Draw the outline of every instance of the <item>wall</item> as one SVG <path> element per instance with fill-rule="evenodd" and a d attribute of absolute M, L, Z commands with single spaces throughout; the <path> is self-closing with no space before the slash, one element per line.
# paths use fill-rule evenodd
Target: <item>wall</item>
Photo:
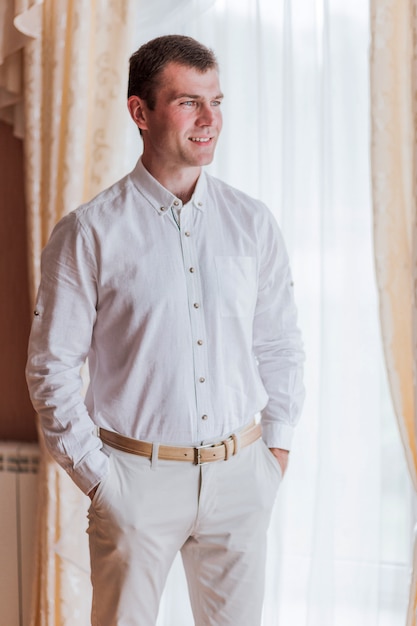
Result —
<path fill-rule="evenodd" d="M 1 288 L 0 313 L 0 440 L 32 441 L 36 439 L 36 432 L 34 412 L 30 402 L 25 382 L 24 371 L 28 336 L 30 328 L 31 315 L 28 291 L 28 283 L 26 241 L 26 221 L 23 176 L 23 149 L 22 142 L 13 136 L 12 128 L 0 121 L 0 284 Z"/>

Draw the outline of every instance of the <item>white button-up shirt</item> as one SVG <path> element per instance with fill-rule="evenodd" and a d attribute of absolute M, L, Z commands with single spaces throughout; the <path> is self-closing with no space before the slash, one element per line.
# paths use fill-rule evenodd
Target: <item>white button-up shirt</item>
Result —
<path fill-rule="evenodd" d="M 202 172 L 191 200 L 185 205 L 154 179 L 139 161 L 132 173 L 58 222 L 42 256 L 42 275 L 30 339 L 27 378 L 32 400 L 39 415 L 48 449 L 84 492 L 90 491 L 106 474 L 108 461 L 94 425 L 138 439 L 166 444 L 191 445 L 222 437 L 242 427 L 260 411 L 264 438 L 269 447 L 290 448 L 292 432 L 298 419 L 304 395 L 302 373 L 303 352 L 293 298 L 293 285 L 285 247 L 273 216 L 262 203 Z M 80 370 L 88 357 L 90 386 L 83 400 Z"/>

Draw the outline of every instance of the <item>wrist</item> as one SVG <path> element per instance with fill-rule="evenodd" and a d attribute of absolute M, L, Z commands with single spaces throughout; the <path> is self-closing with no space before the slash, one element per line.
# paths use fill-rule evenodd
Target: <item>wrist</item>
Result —
<path fill-rule="evenodd" d="M 99 485 L 97 485 L 94 487 L 87 493 L 89 494 L 87 494 L 91 501 L 92 500 L 93 500 L 95 494 L 97 490 Z"/>
<path fill-rule="evenodd" d="M 271 447 L 273 448 L 269 448 L 271 452 L 275 457 L 280 465 L 283 474 L 283 476 L 287 468 L 289 457 L 289 450 L 279 448 Z"/>

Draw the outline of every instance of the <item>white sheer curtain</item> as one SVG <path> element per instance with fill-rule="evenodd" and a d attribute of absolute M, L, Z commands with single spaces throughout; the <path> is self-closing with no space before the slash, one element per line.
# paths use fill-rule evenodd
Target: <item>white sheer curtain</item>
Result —
<path fill-rule="evenodd" d="M 196 37 L 217 51 L 221 66 L 221 83 L 225 94 L 223 135 L 211 172 L 267 202 L 282 226 L 292 260 L 301 325 L 305 337 L 307 401 L 295 442 L 288 474 L 280 492 L 271 525 L 264 626 L 398 626 L 405 622 L 411 550 L 411 491 L 385 379 L 381 350 L 372 252 L 369 159 L 369 89 L 368 84 L 369 4 L 361 0 L 218 0 L 206 6 L 194 1 L 194 11 L 180 7 L 166 20 L 156 4 L 136 44 L 163 33 L 180 32 Z M 157 626 L 190 626 L 192 622 L 179 559 L 171 573 Z"/>

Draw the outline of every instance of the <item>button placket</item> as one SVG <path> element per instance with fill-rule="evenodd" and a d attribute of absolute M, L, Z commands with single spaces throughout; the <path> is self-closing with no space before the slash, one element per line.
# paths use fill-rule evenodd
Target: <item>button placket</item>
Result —
<path fill-rule="evenodd" d="M 176 199 L 171 203 L 170 207 L 170 211 L 172 219 L 174 222 L 179 231 L 181 231 L 180 216 L 180 215 L 179 211 L 182 210 L 182 203 L 180 200 Z"/>
<path fill-rule="evenodd" d="M 207 357 L 204 339 L 205 335 L 204 310 L 204 303 L 202 299 L 202 292 L 199 268 L 199 261 L 193 233 L 195 226 L 192 222 L 193 211 L 188 207 L 182 213 L 181 236 L 184 270 L 189 304 L 194 366 L 194 385 L 196 398 L 197 438 L 202 440 L 207 437 L 206 433 L 209 426 L 209 416 L 212 412 L 210 403 L 209 382 L 207 375 Z"/>

